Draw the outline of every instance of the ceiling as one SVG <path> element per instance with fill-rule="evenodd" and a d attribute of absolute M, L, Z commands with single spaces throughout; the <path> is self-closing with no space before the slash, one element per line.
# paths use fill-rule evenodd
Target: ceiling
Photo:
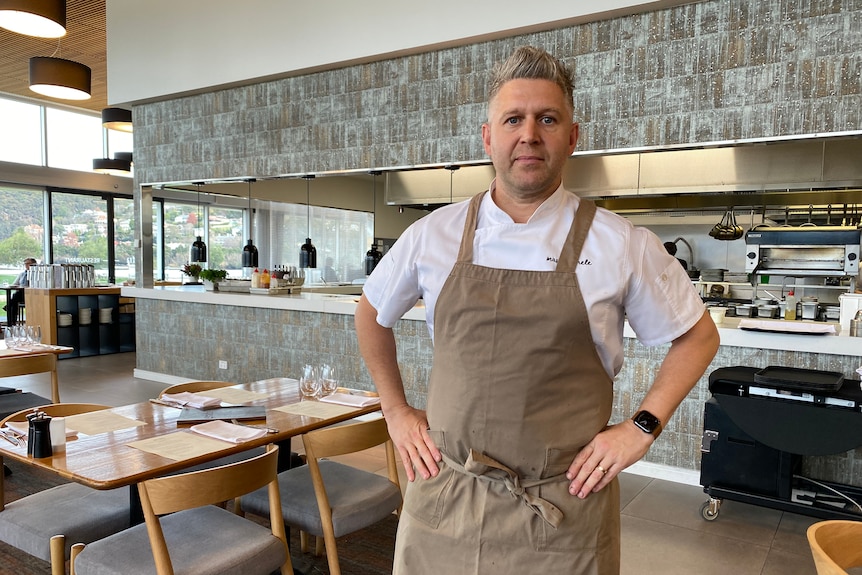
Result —
<path fill-rule="evenodd" d="M 87 109 L 99 112 L 107 106 L 106 23 L 106 13 L 105 0 L 67 0 L 67 34 L 58 40 L 32 37 L 16 33 L 0 28 L 0 92 L 22 97 Z M 52 56 L 75 61 L 89 66 L 92 71 L 91 91 L 92 96 L 89 100 L 77 101 L 55 99 L 37 94 L 29 89 L 29 59 L 34 56 Z"/>

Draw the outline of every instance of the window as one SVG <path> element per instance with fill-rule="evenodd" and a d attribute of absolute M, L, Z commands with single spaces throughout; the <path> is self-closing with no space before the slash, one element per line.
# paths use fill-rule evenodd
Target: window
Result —
<path fill-rule="evenodd" d="M 100 283 L 108 282 L 108 235 L 107 202 L 101 197 L 70 193 L 52 192 L 52 231 L 53 263 L 92 264 L 95 268 L 96 281 Z"/>
<path fill-rule="evenodd" d="M 115 283 L 121 283 L 135 278 L 134 217 L 134 200 L 123 198 L 114 198 L 114 245 Z"/>
<path fill-rule="evenodd" d="M 28 257 L 36 258 L 41 264 L 45 261 L 43 249 L 44 243 L 43 210 L 44 192 L 36 189 L 15 188 L 0 185 L 0 247 L 0 283 L 12 284 L 23 269 L 23 260 Z M 2 301 L 1 307 L 6 305 L 6 291 L 0 294 Z"/>
<path fill-rule="evenodd" d="M 49 167 L 59 168 L 82 171 L 92 171 L 92 164 L 93 158 L 103 158 L 103 131 L 100 117 L 61 110 L 48 107 L 46 111 L 47 141 L 47 158 Z"/>
<path fill-rule="evenodd" d="M 310 211 L 305 205 L 259 202 L 263 207 L 259 212 L 258 220 L 268 215 L 268 238 L 256 240 L 260 249 L 260 243 L 268 247 L 268 256 L 262 248 L 260 265 L 270 267 L 284 265 L 298 266 L 300 248 L 309 233 L 317 252 L 317 269 L 306 273 L 312 275 L 307 281 L 318 282 L 320 274 L 330 260 L 335 273 L 335 281 L 346 282 L 365 277 L 364 258 L 373 238 L 373 214 L 357 211 L 311 206 Z"/>
<path fill-rule="evenodd" d="M 0 161 L 11 162 L 34 165 L 42 165 L 42 151 L 41 106 L 0 98 L 0 132 L 3 136 L 0 140 Z"/>
<path fill-rule="evenodd" d="M 164 279 L 171 281 L 183 281 L 182 267 L 188 262 L 189 254 L 189 249 L 196 235 L 204 235 L 202 226 L 198 226 L 198 206 L 194 204 L 184 204 L 164 201 L 164 209 L 163 233 L 164 237 Z M 202 216 L 205 210 L 204 205 L 200 208 Z M 208 243 L 205 237 L 204 241 Z"/>
<path fill-rule="evenodd" d="M 242 250 L 245 244 L 243 240 L 243 210 L 235 208 L 210 207 L 208 211 L 209 215 L 209 224 L 208 259 L 209 267 L 227 270 L 230 277 L 239 278 L 242 272 L 241 263 Z"/>

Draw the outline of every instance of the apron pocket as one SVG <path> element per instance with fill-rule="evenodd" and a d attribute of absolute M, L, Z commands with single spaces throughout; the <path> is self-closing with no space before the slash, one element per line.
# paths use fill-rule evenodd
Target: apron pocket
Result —
<path fill-rule="evenodd" d="M 543 521 L 536 522 L 539 528 L 535 531 L 537 550 L 597 550 L 605 546 L 603 533 L 614 530 L 615 517 L 618 525 L 619 501 L 618 489 L 616 481 L 596 493 L 592 493 L 585 499 L 580 499 L 568 493 L 569 480 L 539 486 L 539 496 L 557 506 L 564 515 L 562 523 L 555 529 Z M 545 477 L 565 473 L 581 447 L 575 448 L 549 449 L 546 452 L 546 462 Z"/>
<path fill-rule="evenodd" d="M 418 478 L 408 484 L 405 496 L 403 510 L 416 519 L 436 529 L 440 522 L 447 497 L 451 489 L 453 477 L 456 472 L 441 462 L 438 476 L 427 479 Z M 442 431 L 428 430 L 430 437 L 442 452 L 445 448 L 445 438 Z"/>

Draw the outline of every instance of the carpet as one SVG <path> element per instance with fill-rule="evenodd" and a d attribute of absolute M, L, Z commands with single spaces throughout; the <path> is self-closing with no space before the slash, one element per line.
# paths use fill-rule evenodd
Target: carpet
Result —
<path fill-rule="evenodd" d="M 337 542 L 341 570 L 344 575 L 391 575 L 397 519 L 394 515 L 362 531 L 339 538 Z M 5 501 L 9 502 L 36 492 L 66 482 L 63 479 L 49 472 L 39 470 L 15 461 L 8 461 L 7 465 L 14 473 L 4 479 Z M 50 575 L 50 566 L 48 562 L 35 558 L 0 541 L 0 575 Z M 306 575 L 328 575 L 329 571 L 325 554 L 317 558 L 311 553 L 303 554 L 300 550 L 298 530 L 291 529 L 290 546 L 293 564 Z"/>

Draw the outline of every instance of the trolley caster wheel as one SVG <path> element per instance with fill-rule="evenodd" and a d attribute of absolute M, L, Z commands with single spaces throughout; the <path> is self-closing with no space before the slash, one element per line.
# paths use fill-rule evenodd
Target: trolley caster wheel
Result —
<path fill-rule="evenodd" d="M 701 514 L 704 520 L 709 521 L 713 521 L 718 518 L 720 507 L 721 501 L 716 499 L 712 499 L 704 503 L 701 508 Z"/>

